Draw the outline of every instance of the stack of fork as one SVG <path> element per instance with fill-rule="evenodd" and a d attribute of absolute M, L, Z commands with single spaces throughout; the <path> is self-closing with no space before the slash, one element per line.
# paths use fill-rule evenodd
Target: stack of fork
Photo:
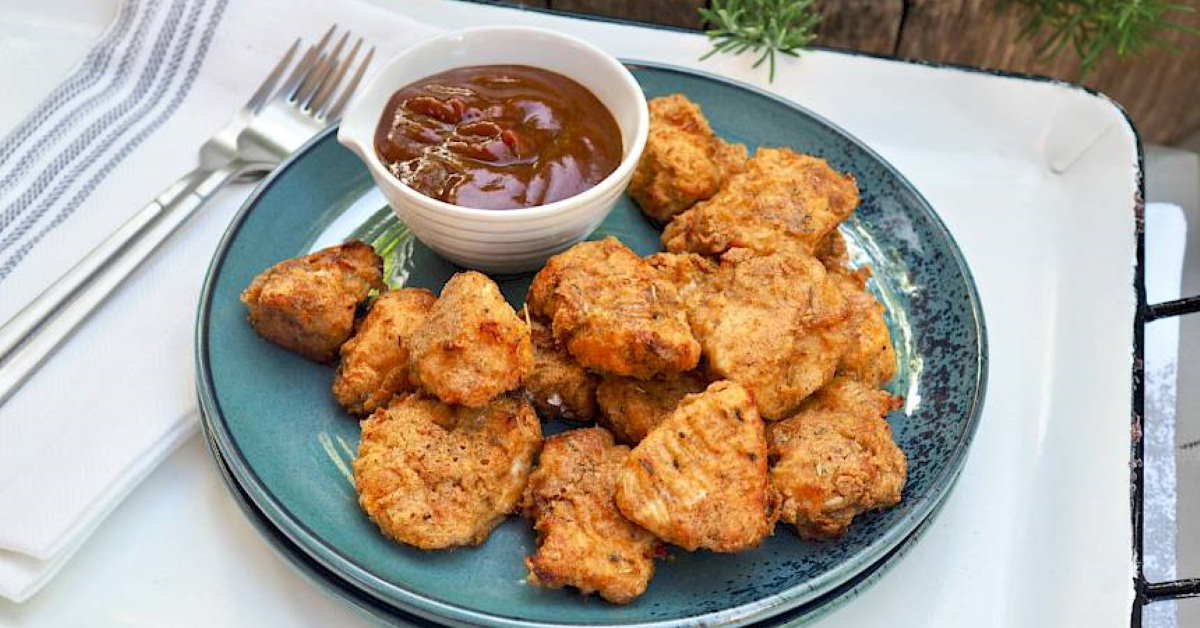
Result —
<path fill-rule="evenodd" d="M 90 315 L 147 257 L 217 192 L 235 179 L 261 176 L 278 166 L 286 157 L 339 118 L 375 54 L 373 47 L 358 61 L 363 39 L 358 38 L 348 53 L 342 53 L 351 33 L 345 32 L 331 50 L 327 50 L 335 25 L 293 65 L 292 60 L 302 41 L 297 39 L 247 102 L 219 132 L 200 146 L 199 165 L 157 196 L 0 328 L 0 405 L 12 395 L 74 329 Z M 356 68 L 345 86 L 341 85 L 350 68 Z"/>
<path fill-rule="evenodd" d="M 197 419 L 192 372 L 192 342 L 196 296 L 217 241 L 249 187 L 220 192 L 232 182 L 256 181 L 336 120 L 377 56 L 388 56 L 437 31 L 387 11 L 359 3 L 334 2 L 309 6 L 299 13 L 288 0 L 257 0 L 253 3 L 195 2 L 123 3 L 114 25 L 71 78 L 90 77 L 94 89 L 64 102 L 65 82 L 41 108 L 63 117 L 100 100 L 94 92 L 101 88 L 138 88 L 143 66 L 160 68 L 162 122 L 131 118 L 129 135 L 119 135 L 124 123 L 99 128 L 102 140 L 110 135 L 130 146 L 73 214 L 61 221 L 14 272 L 0 279 L 0 396 L 0 474 L 0 597 L 21 602 L 47 582 L 122 498 L 164 458 L 196 431 Z M 89 118 L 51 139 L 76 150 Z M 288 30 L 320 35 L 301 44 L 285 34 Z M 165 51 L 181 50 L 179 58 L 137 41 L 168 42 Z M 170 178 L 190 169 L 187 175 L 154 196 Z M 332 23 L 354 24 L 353 34 L 328 27 Z M 79 164 L 84 180 L 101 168 Z M 44 155 L 48 164 L 60 145 L 48 144 Z M 122 65 L 127 49 L 142 55 Z M 60 128 L 53 116 L 40 131 Z M 287 27 L 261 28 L 286 19 Z M 203 144 L 198 160 L 189 149 Z M 220 118 L 238 112 L 221 128 Z M 30 176 L 15 185 L 35 185 Z M 169 31 L 178 16 L 181 28 Z"/>

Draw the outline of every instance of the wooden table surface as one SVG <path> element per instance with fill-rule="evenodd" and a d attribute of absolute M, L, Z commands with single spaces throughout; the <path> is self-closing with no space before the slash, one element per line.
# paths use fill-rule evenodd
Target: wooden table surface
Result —
<path fill-rule="evenodd" d="M 1022 23 L 1017 11 L 1000 12 L 1000 0 L 819 0 L 823 19 L 817 44 L 902 57 L 971 65 L 1025 73 L 1046 75 L 1079 83 L 1079 58 L 1068 50 L 1051 61 L 1038 60 L 1032 42 L 1015 40 Z M 1195 104 L 1200 91 L 1200 37 L 1173 30 L 1163 37 L 1179 50 L 1156 49 L 1135 60 L 1118 60 L 1114 55 L 1100 62 L 1083 83 L 1119 101 L 1132 116 L 1145 142 L 1170 144 L 1200 131 L 1200 107 Z M 707 0 L 515 0 L 512 4 L 607 16 L 698 29 L 703 27 L 697 8 L 707 5 Z M 1182 4 L 1198 9 L 1181 22 L 1200 29 L 1200 0 L 1177 0 Z"/>

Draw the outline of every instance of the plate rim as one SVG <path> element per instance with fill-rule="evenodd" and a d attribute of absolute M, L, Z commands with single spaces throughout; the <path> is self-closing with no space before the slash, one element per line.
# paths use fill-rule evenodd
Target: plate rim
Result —
<path fill-rule="evenodd" d="M 257 532 L 264 537 L 269 547 L 306 581 L 331 597 L 351 606 L 356 611 L 376 620 L 391 624 L 409 620 L 430 621 L 422 617 L 415 617 L 401 608 L 392 608 L 347 581 L 325 582 L 338 576 L 318 563 L 297 546 L 258 509 L 249 494 L 237 481 L 211 435 L 206 433 L 202 436 L 206 450 L 217 467 L 219 475 L 239 510 Z M 785 619 L 787 626 L 806 626 L 821 619 L 864 593 L 883 577 L 892 571 L 928 532 L 946 506 L 944 501 L 908 536 L 898 545 L 863 571 L 872 570 L 863 579 L 842 593 L 811 609 L 809 613 Z M 955 476 L 954 483 L 959 481 L 961 473 Z M 403 614 L 409 617 L 396 616 L 391 613 Z M 860 572 L 853 577 L 864 574 Z"/>
<path fill-rule="evenodd" d="M 256 505 L 277 528 L 314 560 L 375 598 L 431 620 L 525 628 L 547 628 L 598 624 L 545 622 L 483 612 L 439 600 L 385 579 L 350 559 L 306 526 L 263 484 L 224 425 L 223 414 L 215 394 L 206 340 L 215 284 L 234 238 L 263 195 L 293 166 L 310 154 L 314 147 L 337 135 L 337 124 L 319 132 L 259 183 L 231 220 L 213 254 L 202 287 L 196 317 L 194 341 L 197 392 L 203 426 L 220 449 L 227 464 Z M 965 280 L 968 305 L 978 344 L 974 393 L 970 401 L 964 434 L 954 446 L 951 462 L 933 482 L 930 495 L 917 503 L 902 519 L 834 570 L 780 592 L 744 604 L 691 617 L 613 624 L 624 627 L 653 628 L 701 623 L 744 624 L 767 618 L 816 598 L 862 570 L 898 546 L 945 501 L 961 471 L 978 428 L 986 394 L 988 374 L 988 341 L 983 309 L 974 278 L 953 235 L 925 196 L 891 163 L 851 133 L 804 106 L 750 84 L 700 70 L 644 60 L 622 58 L 622 62 L 632 69 L 643 68 L 697 77 L 767 98 L 814 120 L 871 157 L 896 177 L 901 188 L 915 197 L 941 237 L 957 271 Z"/>

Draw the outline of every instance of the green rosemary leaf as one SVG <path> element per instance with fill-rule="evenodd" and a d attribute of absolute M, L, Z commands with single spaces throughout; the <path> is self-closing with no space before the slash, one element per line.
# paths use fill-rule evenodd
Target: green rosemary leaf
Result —
<path fill-rule="evenodd" d="M 1174 30 L 1194 35 L 1200 34 L 1195 28 L 1176 22 L 1181 15 L 1195 13 L 1195 7 L 1162 0 L 1002 0 L 1001 9 L 1017 6 L 1025 15 L 1018 39 L 1033 40 L 1038 57 L 1048 61 L 1058 56 L 1068 42 L 1080 59 L 1081 79 L 1086 77 L 1103 56 L 1110 52 L 1121 58 L 1140 54 L 1151 48 L 1173 48 L 1162 36 L 1165 32 Z"/>
<path fill-rule="evenodd" d="M 709 7 L 699 9 L 699 13 L 710 27 L 705 31 L 714 46 L 700 58 L 704 60 L 717 53 L 740 54 L 749 50 L 759 55 L 753 65 L 755 69 L 767 61 L 769 69 L 769 80 L 774 81 L 777 52 L 795 57 L 815 39 L 820 16 L 815 10 L 816 0 L 712 0 Z"/>

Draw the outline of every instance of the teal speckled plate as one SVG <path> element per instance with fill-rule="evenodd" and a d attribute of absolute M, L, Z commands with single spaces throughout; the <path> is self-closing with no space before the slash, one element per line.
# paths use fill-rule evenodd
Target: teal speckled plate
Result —
<path fill-rule="evenodd" d="M 256 508 L 303 553 L 354 588 L 392 607 L 440 621 L 511 626 L 546 625 L 746 623 L 771 617 L 822 597 L 867 571 L 911 536 L 945 497 L 964 462 L 982 404 L 986 378 L 986 339 L 982 313 L 970 274 L 951 236 L 921 195 L 897 171 L 854 138 L 809 111 L 749 87 L 689 71 L 637 64 L 633 71 L 649 97 L 680 91 L 701 104 L 719 135 L 751 145 L 788 146 L 827 158 L 835 168 L 854 173 L 862 191 L 862 205 L 843 228 L 856 259 L 876 267 L 871 287 L 886 304 L 901 366 L 891 390 L 906 397 L 905 408 L 889 417 L 898 443 L 909 457 L 909 480 L 899 507 L 858 517 L 845 538 L 827 542 L 803 541 L 784 525 L 757 550 L 734 555 L 672 551 L 641 598 L 626 607 L 525 584 L 522 558 L 535 547 L 528 523 L 511 517 L 479 548 L 424 553 L 384 539 L 358 508 L 347 468 L 358 439 L 358 423 L 343 413 L 328 394 L 333 371 L 258 339 L 247 323 L 237 294 L 258 272 L 276 262 L 356 233 L 387 250 L 390 282 L 436 289 L 457 269 L 410 238 L 382 207 L 365 168 L 326 131 L 261 184 L 232 223 L 215 255 L 201 299 L 197 325 L 197 379 L 205 429 Z M 626 198 L 593 235 L 615 235 L 642 254 L 658 250 L 658 233 Z M 504 278 L 500 285 L 514 306 L 521 305 L 529 276 Z M 564 427 L 548 423 L 547 433 Z"/>
<path fill-rule="evenodd" d="M 427 626 L 436 625 L 385 603 L 364 593 L 326 569 L 303 552 L 283 534 L 256 508 L 247 494 L 232 476 L 224 459 L 210 438 L 206 438 L 206 443 L 235 502 L 249 521 L 278 554 L 309 582 L 367 616 L 384 623 L 408 626 Z M 811 623 L 856 597 L 889 572 L 925 533 L 943 508 L 944 501 L 921 524 L 913 533 L 877 562 L 834 589 L 818 598 L 757 624 L 764 627 L 785 625 L 793 627 Z"/>

